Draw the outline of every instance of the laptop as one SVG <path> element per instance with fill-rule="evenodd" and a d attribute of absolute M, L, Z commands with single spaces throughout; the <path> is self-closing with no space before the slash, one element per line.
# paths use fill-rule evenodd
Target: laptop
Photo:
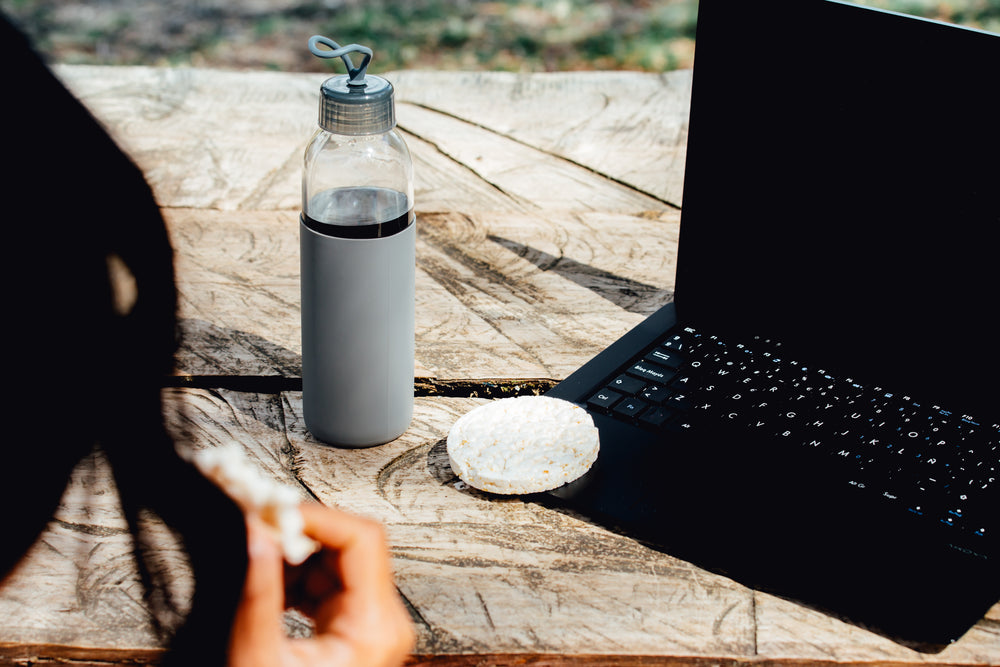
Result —
<path fill-rule="evenodd" d="M 601 454 L 588 475 L 549 494 L 549 500 L 682 559 L 834 615 L 918 649 L 935 651 L 960 637 L 1000 600 L 1000 331 L 996 316 L 1000 275 L 995 231 L 1000 222 L 1000 35 L 829 0 L 700 1 L 687 155 L 674 299 L 558 385 L 549 394 L 588 407 L 601 433 Z"/>

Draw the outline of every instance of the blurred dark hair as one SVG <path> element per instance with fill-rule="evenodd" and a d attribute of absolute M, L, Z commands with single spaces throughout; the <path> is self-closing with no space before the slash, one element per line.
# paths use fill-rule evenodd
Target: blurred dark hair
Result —
<path fill-rule="evenodd" d="M 240 510 L 178 455 L 164 424 L 161 397 L 163 381 L 172 368 L 177 332 L 173 253 L 162 215 L 142 174 L 91 115 L 55 77 L 19 31 L 5 19 L 0 20 L 0 53 L 4 67 L 2 120 L 5 173 L 0 219 L 7 258 L 4 266 L 8 338 L 7 406 L 14 428 L 0 455 L 0 505 L 7 518 L 0 546 L 0 578 L 16 564 L 53 515 L 74 466 L 99 445 L 112 466 L 122 505 L 134 536 L 136 558 L 154 613 L 166 593 L 148 559 L 151 545 L 140 517 L 150 512 L 162 519 L 181 539 L 195 576 L 195 595 L 185 623 L 171 639 L 167 663 L 223 665 L 232 620 L 246 568 L 245 528 Z M 126 313 L 115 304 L 108 263 L 126 268 L 135 282 L 135 297 Z"/>

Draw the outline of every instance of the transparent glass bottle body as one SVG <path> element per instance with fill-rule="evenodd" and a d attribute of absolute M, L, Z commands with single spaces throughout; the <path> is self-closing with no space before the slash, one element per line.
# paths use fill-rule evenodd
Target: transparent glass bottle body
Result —
<path fill-rule="evenodd" d="M 300 229 L 302 316 L 303 411 L 307 429 L 320 440 L 337 446 L 364 447 L 385 443 L 403 434 L 412 418 L 413 402 L 415 271 L 415 229 L 411 159 L 404 141 L 394 129 L 381 134 L 353 136 L 335 134 L 319 129 L 306 149 L 302 184 L 303 214 Z"/>
<path fill-rule="evenodd" d="M 314 134 L 306 150 L 303 183 L 302 204 L 306 215 L 320 222 L 337 222 L 330 216 L 337 217 L 345 215 L 327 210 L 316 196 L 333 189 L 348 188 L 383 188 L 405 195 L 407 211 L 413 207 L 413 175 L 411 158 L 404 141 L 395 128 L 382 134 L 353 136 L 333 134 L 319 128 Z M 384 216 L 391 212 L 377 211 L 366 211 Z M 367 212 L 359 208 L 358 215 Z"/>

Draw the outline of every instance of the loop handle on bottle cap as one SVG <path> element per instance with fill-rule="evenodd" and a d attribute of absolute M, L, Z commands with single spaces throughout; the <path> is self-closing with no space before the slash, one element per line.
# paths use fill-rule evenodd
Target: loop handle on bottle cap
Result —
<path fill-rule="evenodd" d="M 357 44 L 353 44 L 341 47 L 338 43 L 326 37 L 319 35 L 314 35 L 309 39 L 308 48 L 315 56 L 322 58 L 342 58 L 348 72 L 348 86 L 366 86 L 365 78 L 367 68 L 371 60 L 373 53 L 370 48 Z M 355 68 L 348 54 L 353 52 L 362 53 L 364 57 L 360 66 Z M 320 48 L 319 43 L 329 48 L 329 50 Z"/>

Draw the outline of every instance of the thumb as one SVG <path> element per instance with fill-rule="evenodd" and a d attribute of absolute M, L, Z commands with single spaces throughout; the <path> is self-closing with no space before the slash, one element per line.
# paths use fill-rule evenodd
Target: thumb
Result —
<path fill-rule="evenodd" d="M 280 547 L 274 540 L 261 520 L 250 513 L 247 518 L 248 554 L 248 566 L 241 600 L 235 616 L 230 639 L 230 667 L 271 667 L 276 663 L 284 636 L 282 617 L 284 605 L 283 557 Z"/>

